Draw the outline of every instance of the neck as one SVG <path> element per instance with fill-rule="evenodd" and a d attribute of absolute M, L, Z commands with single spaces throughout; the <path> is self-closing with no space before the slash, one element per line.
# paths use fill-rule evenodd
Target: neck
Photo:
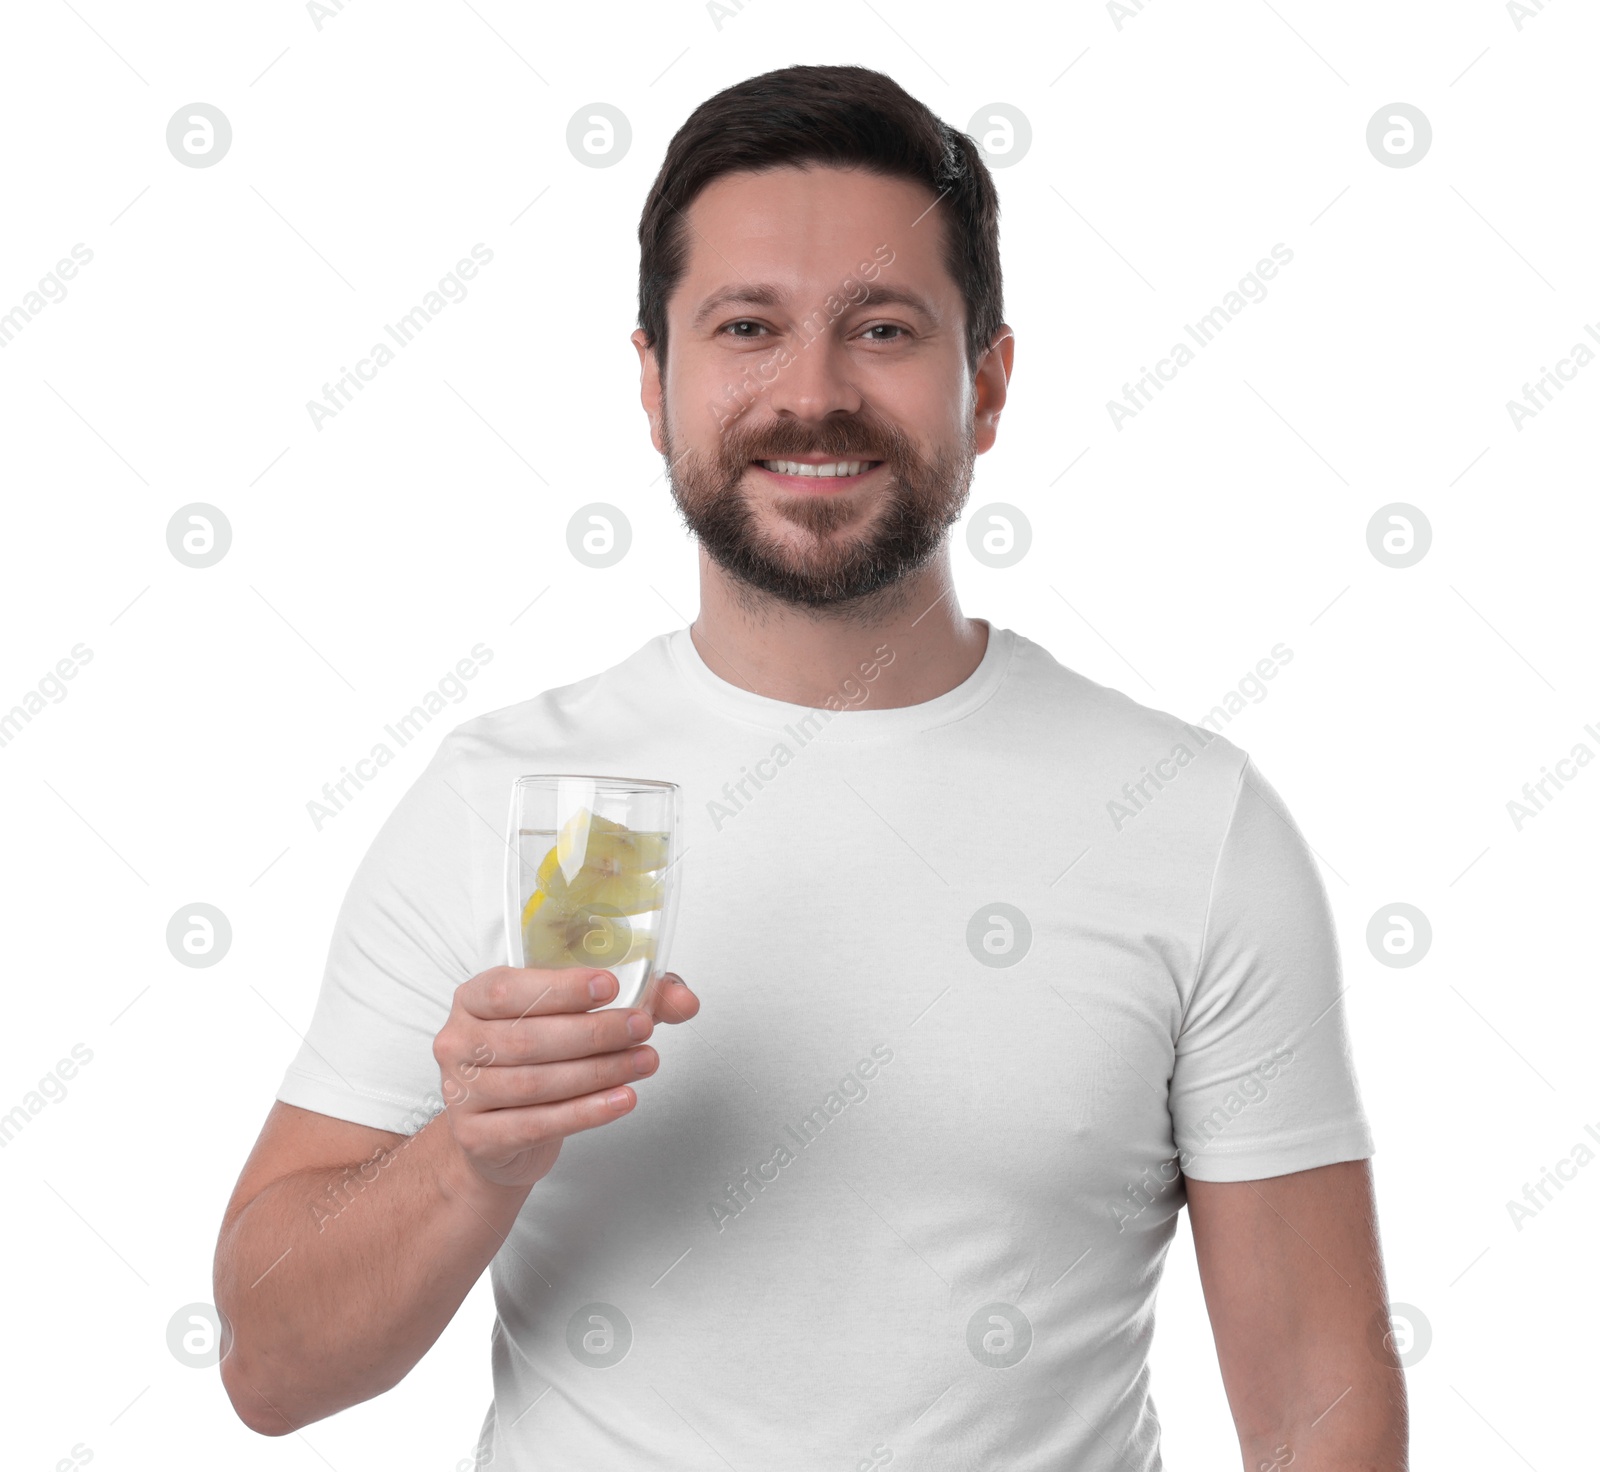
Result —
<path fill-rule="evenodd" d="M 800 609 L 751 591 L 730 578 L 700 550 L 701 608 L 689 631 L 702 660 L 720 679 L 763 696 L 805 706 L 838 709 L 893 708 L 926 702 L 964 682 L 978 666 L 987 648 L 988 626 L 960 613 L 945 549 L 921 569 L 878 593 L 833 609 Z"/>

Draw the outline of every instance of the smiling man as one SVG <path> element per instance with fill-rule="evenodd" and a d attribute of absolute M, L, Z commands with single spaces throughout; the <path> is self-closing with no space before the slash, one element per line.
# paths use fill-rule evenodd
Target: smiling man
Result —
<path fill-rule="evenodd" d="M 280 1435 L 395 1386 L 435 1340 L 487 1264 L 495 1291 L 494 1394 L 471 1465 L 806 1472 L 829 1467 L 1153 1472 L 1162 1465 L 1148 1358 L 1163 1260 L 1186 1205 L 1244 1467 L 1400 1471 L 1406 1464 L 1405 1384 L 1390 1342 L 1364 1116 L 1349 1045 L 1333 919 L 1309 849 L 1249 755 L 1223 738 L 1075 674 L 1026 636 L 959 611 L 948 540 L 1004 409 L 1015 344 L 1002 315 L 996 193 L 978 149 L 879 72 L 801 65 L 745 81 L 702 104 L 673 139 L 641 218 L 639 351 L 643 407 L 700 560 L 700 612 L 604 672 L 457 726 L 373 842 L 339 914 L 316 1012 L 224 1216 L 215 1297 L 230 1326 L 222 1379 L 247 1425 Z M 617 994 L 607 971 L 505 968 L 501 958 L 499 826 L 513 779 L 532 771 L 640 775 L 680 783 L 686 802 L 675 976 L 649 1008 L 593 1010 Z"/>

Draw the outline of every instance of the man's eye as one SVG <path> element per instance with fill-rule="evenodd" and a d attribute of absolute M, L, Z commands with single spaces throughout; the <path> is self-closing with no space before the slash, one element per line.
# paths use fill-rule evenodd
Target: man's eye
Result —
<path fill-rule="evenodd" d="M 897 333 L 902 337 L 906 335 L 906 329 L 896 324 L 876 324 L 866 329 L 867 333 L 886 331 Z M 880 342 L 887 342 L 899 340 L 898 338 L 891 338 L 877 337 L 869 340 Z"/>
<path fill-rule="evenodd" d="M 766 330 L 763 324 L 745 319 L 726 325 L 723 331 L 737 337 L 750 337 L 756 335 L 752 333 L 742 333 L 732 330 L 743 327 L 756 328 L 762 330 Z"/>

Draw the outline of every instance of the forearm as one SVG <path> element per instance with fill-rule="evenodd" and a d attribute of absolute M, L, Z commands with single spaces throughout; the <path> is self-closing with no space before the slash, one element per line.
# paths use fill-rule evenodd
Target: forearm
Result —
<path fill-rule="evenodd" d="M 221 1367 L 225 1387 L 241 1419 L 264 1435 L 282 1435 L 387 1390 L 400 1381 L 437 1338 L 501 1244 L 528 1193 L 528 1187 L 498 1187 L 483 1181 L 463 1159 L 442 1114 L 391 1150 L 358 1166 L 296 1172 L 263 1189 L 221 1232 L 215 1267 L 215 1301 L 232 1328 L 233 1340 Z"/>

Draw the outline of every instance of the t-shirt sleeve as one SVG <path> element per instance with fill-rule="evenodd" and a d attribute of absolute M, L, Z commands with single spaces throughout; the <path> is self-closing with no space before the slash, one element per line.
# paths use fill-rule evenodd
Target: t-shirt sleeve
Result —
<path fill-rule="evenodd" d="M 1264 1178 L 1373 1155 L 1374 1145 L 1360 1096 L 1342 998 L 1341 967 L 1331 909 L 1313 856 L 1277 794 L 1247 757 L 1242 767 L 1232 815 L 1216 862 L 1198 969 L 1180 1026 L 1169 1099 L 1180 1169 L 1193 1179 L 1224 1182 Z"/>
<path fill-rule="evenodd" d="M 433 1041 L 448 1016 L 456 986 L 484 968 L 476 952 L 469 823 L 480 821 L 469 808 L 455 770 L 457 746 L 447 735 L 430 762 L 379 830 L 355 872 L 335 923 L 318 1000 L 301 1048 L 288 1067 L 276 1098 L 298 1107 L 385 1130 L 411 1135 L 443 1107 L 438 1064 L 432 1054 Z"/>

